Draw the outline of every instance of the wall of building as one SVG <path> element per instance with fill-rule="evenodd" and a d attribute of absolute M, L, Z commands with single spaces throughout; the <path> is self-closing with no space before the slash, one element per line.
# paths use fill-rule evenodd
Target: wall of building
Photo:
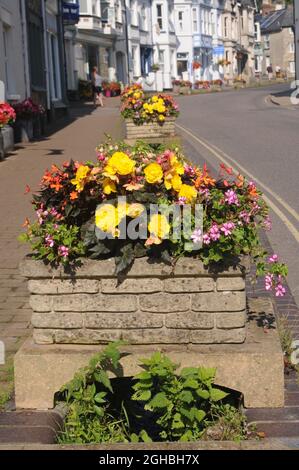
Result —
<path fill-rule="evenodd" d="M 23 34 L 19 1 L 4 0 L 0 0 L 0 79 L 5 85 L 5 92 L 7 101 L 15 101 L 22 100 L 28 95 L 29 84 L 28 69 L 25 62 L 26 56 L 24 56 L 25 52 L 23 40 Z"/>
<path fill-rule="evenodd" d="M 285 28 L 279 32 L 270 34 L 269 36 L 270 50 L 269 48 L 270 57 L 270 61 L 272 65 L 274 72 L 276 67 L 280 67 L 281 71 L 285 73 L 290 77 L 295 75 L 295 65 L 294 42 L 294 34 L 291 28 Z"/>

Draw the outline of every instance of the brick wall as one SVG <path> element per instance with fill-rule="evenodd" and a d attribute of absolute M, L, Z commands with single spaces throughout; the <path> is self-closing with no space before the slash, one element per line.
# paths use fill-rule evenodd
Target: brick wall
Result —
<path fill-rule="evenodd" d="M 175 136 L 175 127 L 174 125 L 175 121 L 175 117 L 169 117 L 164 121 L 163 126 L 156 122 L 149 123 L 145 123 L 142 125 L 138 126 L 134 124 L 133 120 L 129 119 L 125 119 L 126 134 L 126 138 L 131 140 L 135 140 L 145 138 L 153 137 L 157 138 L 162 137 L 168 137 Z"/>
<path fill-rule="evenodd" d="M 35 342 L 39 344 L 48 344 L 55 343 L 98 344 L 120 339 L 126 340 L 132 344 L 179 343 L 209 344 L 218 343 L 243 343 L 246 335 L 246 300 L 244 274 L 239 268 L 222 269 L 212 274 L 205 269 L 199 260 L 185 258 L 179 260 L 174 268 L 160 263 L 152 263 L 144 259 L 137 259 L 124 281 L 119 285 L 114 276 L 114 260 L 97 261 L 85 259 L 74 274 L 65 272 L 63 268 L 54 269 L 41 262 L 27 259 L 21 265 L 21 273 L 29 279 L 30 303 L 33 310 L 32 321 Z"/>

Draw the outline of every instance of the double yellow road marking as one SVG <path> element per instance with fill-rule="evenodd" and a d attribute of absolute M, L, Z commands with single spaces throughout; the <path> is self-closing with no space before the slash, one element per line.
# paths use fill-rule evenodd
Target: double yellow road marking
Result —
<path fill-rule="evenodd" d="M 215 146 L 204 141 L 188 129 L 176 123 L 177 128 L 182 131 L 206 149 L 220 161 L 226 165 L 232 167 L 234 171 L 241 172 L 248 177 L 253 180 L 277 202 L 295 219 L 299 222 L 299 214 L 285 201 L 275 192 L 273 190 L 263 183 L 234 159 Z M 270 199 L 265 195 L 264 196 L 265 201 L 282 221 L 298 243 L 299 243 L 299 232 L 294 225 L 281 210 L 274 201 Z"/>

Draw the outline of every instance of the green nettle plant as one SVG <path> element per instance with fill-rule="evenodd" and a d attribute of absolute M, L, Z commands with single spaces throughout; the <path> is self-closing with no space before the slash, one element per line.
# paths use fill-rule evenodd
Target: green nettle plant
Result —
<path fill-rule="evenodd" d="M 227 393 L 213 386 L 216 370 L 212 368 L 184 368 L 178 375 L 177 371 L 178 365 L 174 364 L 170 359 L 157 351 L 151 358 L 143 360 L 141 365 L 145 370 L 136 376 L 137 381 L 133 388 L 135 392 L 131 399 L 144 402 L 144 409 L 154 413 L 156 423 L 161 427 L 160 436 L 161 440 L 172 441 L 191 441 L 200 438 L 204 432 L 212 405 L 228 396 Z"/>
<path fill-rule="evenodd" d="M 229 395 L 213 385 L 215 376 L 215 369 L 203 368 L 186 368 L 177 373 L 178 366 L 167 357 L 159 352 L 155 353 L 148 359 L 143 359 L 141 365 L 144 370 L 134 378 L 129 391 L 125 390 L 124 384 L 110 379 L 108 373 L 113 372 L 116 376 L 121 370 L 120 360 L 122 355 L 119 349 L 120 342 L 109 344 L 102 352 L 95 355 L 90 361 L 88 366 L 76 373 L 73 379 L 61 389 L 61 396 L 67 407 L 67 413 L 64 430 L 58 437 L 59 443 L 85 443 L 150 442 L 154 440 L 167 441 L 191 441 L 210 438 L 207 432 L 210 428 L 217 439 L 239 439 L 246 438 L 244 418 L 236 408 L 227 403 L 221 402 Z"/>

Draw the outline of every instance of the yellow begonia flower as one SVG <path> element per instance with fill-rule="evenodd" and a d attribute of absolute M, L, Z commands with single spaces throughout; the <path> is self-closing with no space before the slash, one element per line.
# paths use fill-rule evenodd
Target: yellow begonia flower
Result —
<path fill-rule="evenodd" d="M 154 184 L 160 182 L 162 182 L 161 181 L 163 177 L 163 171 L 161 166 L 157 163 L 151 163 L 144 169 L 145 177 L 146 181 L 150 184 Z"/>
<path fill-rule="evenodd" d="M 133 204 L 129 205 L 127 212 L 127 215 L 132 218 L 136 218 L 138 217 L 144 212 L 145 208 L 142 204 L 136 203 L 131 203 Z"/>
<path fill-rule="evenodd" d="M 148 225 L 148 229 L 151 235 L 152 236 L 160 238 L 158 239 L 163 239 L 169 234 L 170 230 L 170 226 L 166 217 L 162 214 L 153 214 Z"/>
<path fill-rule="evenodd" d="M 159 99 L 158 96 L 156 96 L 156 95 L 152 97 L 152 102 L 156 103 Z"/>
<path fill-rule="evenodd" d="M 130 174 L 134 171 L 136 163 L 126 154 L 122 152 L 115 152 L 112 156 L 108 161 L 107 165 L 104 170 L 104 174 L 109 174 L 113 175 L 116 173 L 122 176 L 124 176 Z"/>
<path fill-rule="evenodd" d="M 179 191 L 179 197 L 183 197 L 185 198 L 187 202 L 192 202 L 197 196 L 197 192 L 194 186 L 187 185 L 183 183 Z"/>
<path fill-rule="evenodd" d="M 172 168 L 175 172 L 175 173 L 179 175 L 183 175 L 185 170 L 184 171 L 184 166 L 179 162 L 178 158 L 174 155 L 173 154 L 170 158 L 170 163 L 172 167 Z"/>
<path fill-rule="evenodd" d="M 165 116 L 162 114 L 160 114 L 158 118 L 159 118 L 159 121 L 165 121 Z"/>
<path fill-rule="evenodd" d="M 71 180 L 71 183 L 75 186 L 77 191 L 79 192 L 83 190 L 86 181 L 85 181 L 90 171 L 90 169 L 89 167 L 81 164 L 77 170 L 75 178 Z"/>
<path fill-rule="evenodd" d="M 117 192 L 116 186 L 114 182 L 109 178 L 105 178 L 103 182 L 103 190 L 104 194 L 109 195 L 109 194 Z"/>
<path fill-rule="evenodd" d="M 129 204 L 125 202 L 119 202 L 116 210 L 117 216 L 117 226 L 121 221 L 127 214 L 129 206 Z"/>
<path fill-rule="evenodd" d="M 111 204 L 104 204 L 99 207 L 96 211 L 95 216 L 95 225 L 101 230 L 112 234 L 115 236 L 117 236 L 116 228 L 118 224 L 118 220 L 117 211 L 115 207 Z"/>

